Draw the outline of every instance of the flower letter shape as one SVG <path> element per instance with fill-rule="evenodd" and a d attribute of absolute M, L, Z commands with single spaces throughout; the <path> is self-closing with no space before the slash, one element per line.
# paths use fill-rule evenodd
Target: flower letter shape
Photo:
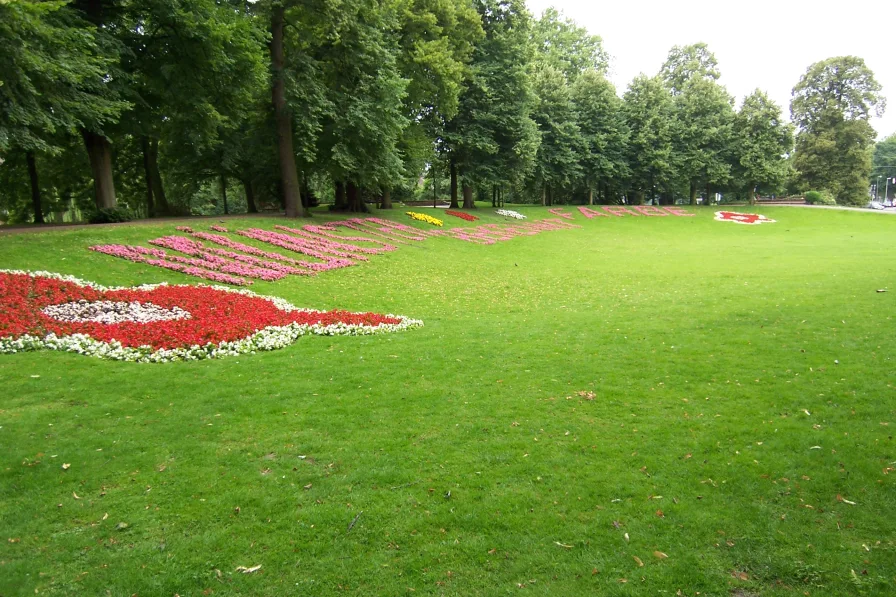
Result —
<path fill-rule="evenodd" d="M 743 224 L 751 224 L 774 223 L 777 221 L 758 214 L 747 214 L 735 212 L 724 211 L 715 212 L 715 220 L 722 221 L 728 221 Z"/>
<path fill-rule="evenodd" d="M 0 270 L 0 353 L 13 353 L 44 348 L 79 353 L 105 358 L 141 362 L 161 362 L 177 360 L 194 360 L 271 350 L 287 346 L 306 334 L 329 335 L 363 335 L 402 330 L 423 325 L 421 321 L 401 316 L 301 309 L 281 299 L 217 286 L 147 285 L 130 288 L 108 288 L 71 277 L 52 273 Z"/>

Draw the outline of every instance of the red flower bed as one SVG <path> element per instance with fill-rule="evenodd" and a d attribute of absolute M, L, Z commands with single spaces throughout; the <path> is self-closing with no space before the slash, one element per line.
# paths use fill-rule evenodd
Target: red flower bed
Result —
<path fill-rule="evenodd" d="M 446 210 L 445 213 L 448 215 L 454 216 L 470 222 L 475 221 L 479 219 L 478 217 L 468 213 L 450 210 Z"/>
<path fill-rule="evenodd" d="M 403 319 L 371 313 L 352 313 L 338 310 L 325 312 L 283 309 L 267 298 L 207 287 L 165 285 L 124 289 L 100 289 L 65 280 L 14 272 L 0 272 L 0 338 L 16 338 L 27 335 L 41 337 L 53 334 L 60 337 L 82 334 L 101 342 L 117 341 L 125 347 L 149 346 L 155 349 L 171 349 L 241 340 L 269 326 L 285 326 L 295 323 L 315 326 L 344 325 L 377 326 L 383 324 L 401 324 Z M 176 308 L 190 313 L 188 318 L 161 321 L 108 323 L 60 321 L 42 312 L 48 306 L 79 302 L 108 301 L 149 304 L 164 309 Z"/>

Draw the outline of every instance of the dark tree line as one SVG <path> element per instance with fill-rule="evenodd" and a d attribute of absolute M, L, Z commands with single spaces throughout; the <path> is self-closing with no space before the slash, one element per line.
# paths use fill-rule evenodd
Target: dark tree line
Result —
<path fill-rule="evenodd" d="M 799 128 L 794 149 L 792 129 L 774 103 L 758 89 L 739 108 L 721 84 L 716 59 L 704 44 L 673 48 L 658 75 L 635 77 L 621 97 L 606 77 L 608 57 L 601 40 L 552 9 L 533 19 L 521 0 L 257 0 L 13 0 L 0 5 L 0 207 L 19 220 L 43 221 L 44 213 L 73 207 L 112 211 L 121 208 L 146 216 L 178 215 L 208 203 L 250 212 L 276 206 L 295 218 L 323 199 L 339 210 L 364 211 L 371 202 L 388 209 L 394 200 L 413 198 L 422 175 L 443 180 L 453 206 L 472 208 L 475 200 L 556 203 L 669 202 L 726 192 L 752 198 L 757 191 L 774 192 L 786 185 L 827 189 L 843 202 L 855 201 L 870 166 L 870 110 L 883 107 L 878 85 L 860 59 L 845 57 L 813 65 L 794 90 L 793 119 Z M 843 166 L 843 153 L 854 160 Z M 830 165 L 840 155 L 839 170 Z"/>

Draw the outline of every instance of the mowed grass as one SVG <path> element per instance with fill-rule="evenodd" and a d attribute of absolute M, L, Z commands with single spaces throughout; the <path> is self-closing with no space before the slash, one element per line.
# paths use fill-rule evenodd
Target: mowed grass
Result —
<path fill-rule="evenodd" d="M 16 595 L 556 595 L 886 595 L 896 591 L 896 459 L 894 218 L 878 214 L 790 208 L 761 208 L 776 224 L 753 226 L 714 222 L 711 209 L 698 209 L 696 217 L 573 218 L 582 229 L 548 232 L 486 247 L 439 237 L 404 247 L 356 268 L 253 286 L 253 290 L 311 307 L 398 313 L 425 320 L 424 329 L 371 337 L 308 337 L 285 350 L 213 361 L 157 365 L 121 363 L 49 351 L 0 356 L 0 596 Z M 170 223 L 0 236 L 0 268 L 47 269 L 111 285 L 159 282 L 195 283 L 196 279 L 90 252 L 85 247 L 96 242 L 140 243 L 175 230 Z M 228 220 L 227 227 L 272 227 L 283 219 Z M 532 219 L 553 216 L 535 207 L 519 209 Z M 481 210 L 484 222 L 501 221 L 488 207 Z M 378 216 L 410 222 L 399 210 Z M 201 230 L 214 220 L 189 222 Z M 466 225 L 445 215 L 446 225 Z"/>

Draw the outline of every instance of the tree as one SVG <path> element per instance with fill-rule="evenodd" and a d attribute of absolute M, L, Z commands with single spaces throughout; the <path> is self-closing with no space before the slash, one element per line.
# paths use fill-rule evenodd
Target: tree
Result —
<path fill-rule="evenodd" d="M 571 93 L 576 119 L 584 145 L 580 155 L 580 164 L 582 171 L 582 181 L 589 197 L 589 204 L 593 203 L 593 191 L 609 185 L 613 182 L 620 184 L 629 177 L 631 172 L 627 160 L 628 144 L 631 133 L 623 112 L 623 103 L 616 94 L 615 87 L 600 73 L 594 70 L 587 70 L 576 79 L 572 86 Z"/>
<path fill-rule="evenodd" d="M 532 40 L 535 51 L 535 61 L 548 65 L 560 71 L 571 82 L 583 72 L 593 70 L 605 75 L 609 64 L 609 54 L 604 50 L 601 36 L 592 35 L 584 28 L 579 26 L 572 20 L 565 18 L 554 8 L 548 8 L 542 13 L 541 18 L 534 21 L 532 29 Z"/>
<path fill-rule="evenodd" d="M 670 51 L 666 60 L 661 69 L 660 75 L 674 96 L 683 93 L 687 84 L 696 79 L 703 79 L 707 81 L 717 81 L 720 76 L 717 61 L 713 53 L 709 51 L 707 44 L 701 43 L 685 46 L 674 46 Z"/>
<path fill-rule="evenodd" d="M 792 119 L 798 128 L 794 165 L 808 186 L 831 191 L 838 203 L 861 204 L 867 200 L 867 184 L 871 168 L 871 147 L 876 134 L 868 121 L 872 114 L 882 115 L 885 108 L 885 100 L 880 93 L 881 87 L 875 80 L 872 72 L 858 56 L 845 56 L 831 58 L 811 65 L 794 88 L 791 106 Z"/>
<path fill-rule="evenodd" d="M 751 204 L 755 199 L 754 191 L 760 183 L 777 187 L 784 183 L 788 172 L 786 158 L 793 146 L 792 125 L 782 121 L 780 108 L 763 92 L 757 89 L 750 95 L 746 97 L 740 110 L 735 117 L 734 124 L 735 143 L 740 177 L 746 184 Z"/>
<path fill-rule="evenodd" d="M 896 134 L 893 134 L 879 142 L 875 146 L 872 161 L 872 168 L 871 183 L 876 184 L 883 179 L 896 177 Z M 896 193 L 896 185 L 892 181 L 889 186 Z M 877 194 L 881 195 L 880 187 Z M 888 185 L 883 185 L 886 191 Z"/>
<path fill-rule="evenodd" d="M 548 64 L 536 65 L 533 80 L 533 88 L 536 99 L 532 113 L 532 119 L 536 122 L 541 138 L 536 154 L 533 175 L 542 190 L 542 204 L 553 205 L 554 193 L 557 188 L 568 188 L 581 177 L 582 171 L 579 161 L 586 148 L 586 143 L 577 124 L 568 86 L 563 73 Z"/>
<path fill-rule="evenodd" d="M 22 151 L 27 154 L 33 201 L 35 222 L 43 221 L 35 153 L 58 153 L 65 137 L 80 128 L 90 126 L 97 130 L 116 121 L 128 105 L 103 81 L 113 61 L 104 54 L 92 28 L 62 2 L 35 2 L 25 0 L 0 4 L 0 101 L 0 155 L 13 151 Z"/>
<path fill-rule="evenodd" d="M 706 186 L 706 201 L 709 202 L 710 186 L 726 183 L 730 177 L 733 158 L 732 140 L 734 115 L 733 105 L 734 100 L 723 87 L 710 78 L 696 77 L 685 83 L 683 89 L 674 99 L 676 117 L 675 126 L 675 141 L 676 159 L 682 178 L 688 183 L 690 204 L 695 206 L 697 190 L 701 184 Z"/>
<path fill-rule="evenodd" d="M 657 190 L 668 190 L 672 182 L 675 167 L 672 143 L 672 123 L 673 113 L 672 100 L 660 77 L 649 78 L 642 74 L 635 78 L 630 84 L 624 96 L 622 110 L 630 135 L 628 144 L 627 163 L 631 170 L 631 186 L 635 202 L 642 203 L 646 193 L 650 193 L 651 199 Z"/>
<path fill-rule="evenodd" d="M 458 113 L 446 126 L 445 140 L 463 179 L 464 208 L 473 208 L 472 185 L 490 185 L 519 184 L 532 169 L 539 142 L 538 130 L 530 115 L 534 99 L 527 70 L 532 54 L 529 36 L 530 18 L 521 0 L 477 0 L 476 4 L 486 36 L 474 48 L 469 77 L 461 94 Z"/>

